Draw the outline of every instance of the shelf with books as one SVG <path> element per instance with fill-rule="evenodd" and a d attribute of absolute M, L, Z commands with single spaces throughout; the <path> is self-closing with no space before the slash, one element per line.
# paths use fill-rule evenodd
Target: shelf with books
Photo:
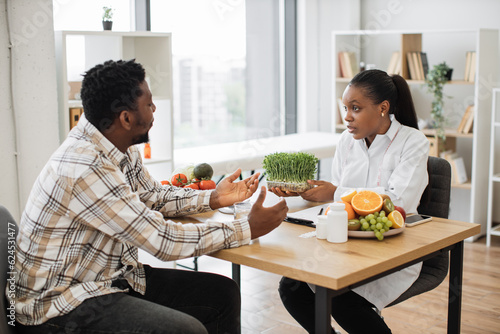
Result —
<path fill-rule="evenodd" d="M 482 223 L 482 234 L 486 234 L 487 191 L 488 187 L 489 137 L 491 122 L 491 86 L 485 83 L 498 81 L 499 35 L 496 29 L 466 29 L 464 30 L 442 30 L 400 31 L 394 30 L 362 31 L 332 31 L 332 88 L 333 93 L 332 104 L 332 129 L 338 132 L 345 130 L 338 102 L 351 78 L 340 78 L 338 52 L 350 51 L 355 54 L 358 63 L 375 64 L 375 68 L 401 74 L 407 81 L 411 89 L 418 117 L 424 120 L 430 120 L 432 96 L 426 91 L 422 74 L 417 80 L 412 79 L 406 54 L 420 56 L 423 68 L 427 57 L 428 68 L 445 61 L 453 70 L 452 80 L 446 83 L 444 94 L 452 98 L 445 98 L 445 113 L 448 123 L 445 137 L 456 146 L 454 151 L 462 156 L 469 181 L 459 184 L 454 183 L 450 214 L 450 218 Z M 435 130 L 427 129 L 422 131 L 429 137 L 435 137 Z M 466 114 L 469 105 L 475 105 L 468 118 Z M 477 236 L 468 241 L 476 240 Z"/>

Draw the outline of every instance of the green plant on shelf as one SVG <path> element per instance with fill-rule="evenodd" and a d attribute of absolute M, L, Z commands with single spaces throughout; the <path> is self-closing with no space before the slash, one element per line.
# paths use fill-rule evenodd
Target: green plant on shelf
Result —
<path fill-rule="evenodd" d="M 434 127 L 436 130 L 436 135 L 445 142 L 446 138 L 444 127 L 446 120 L 443 107 L 444 105 L 444 99 L 445 95 L 443 93 L 444 86 L 449 80 L 449 74 L 452 69 L 444 62 L 441 63 L 433 66 L 433 67 L 428 73 L 426 77 L 425 84 L 429 93 L 433 94 L 433 99 L 432 103 L 431 116 L 434 122 Z"/>
<path fill-rule="evenodd" d="M 112 21 L 113 15 L 113 8 L 104 6 L 103 8 L 103 12 L 102 21 Z"/>

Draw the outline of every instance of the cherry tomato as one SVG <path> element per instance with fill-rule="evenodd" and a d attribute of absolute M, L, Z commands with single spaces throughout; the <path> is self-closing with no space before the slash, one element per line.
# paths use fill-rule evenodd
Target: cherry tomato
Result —
<path fill-rule="evenodd" d="M 171 184 L 178 187 L 182 187 L 187 184 L 187 178 L 184 174 L 180 173 L 174 175 L 171 180 Z"/>
<path fill-rule="evenodd" d="M 161 183 L 163 185 L 170 185 L 170 182 L 167 180 L 162 180 Z"/>
<path fill-rule="evenodd" d="M 216 184 L 215 183 L 213 180 L 202 180 L 199 185 L 200 189 L 203 190 L 215 189 L 216 188 Z"/>
<path fill-rule="evenodd" d="M 184 186 L 184 188 L 189 188 L 198 190 L 200 189 L 198 185 L 198 183 L 191 183 L 189 184 Z"/>

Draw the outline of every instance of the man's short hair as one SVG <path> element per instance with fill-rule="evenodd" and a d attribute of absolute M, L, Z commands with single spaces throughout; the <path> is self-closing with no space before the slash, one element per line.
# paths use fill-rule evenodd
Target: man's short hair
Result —
<path fill-rule="evenodd" d="M 88 121 L 101 131 L 108 129 L 123 110 L 129 110 L 133 111 L 137 110 L 137 100 L 143 93 L 139 86 L 145 79 L 145 71 L 142 65 L 138 63 L 134 59 L 128 61 L 120 60 L 116 61 L 110 60 L 95 66 L 87 71 L 84 75 L 81 91 L 81 97 L 85 115 Z"/>

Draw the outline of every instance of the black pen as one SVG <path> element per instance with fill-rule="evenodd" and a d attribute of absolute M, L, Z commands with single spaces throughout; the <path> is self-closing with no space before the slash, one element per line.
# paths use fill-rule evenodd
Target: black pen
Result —
<path fill-rule="evenodd" d="M 318 214 L 318 215 L 322 215 L 323 211 L 323 208 L 321 208 Z"/>
<path fill-rule="evenodd" d="M 312 227 L 315 227 L 314 222 L 309 220 L 302 219 L 289 217 L 287 216 L 285 219 L 286 222 L 288 222 L 301 225 Z"/>

